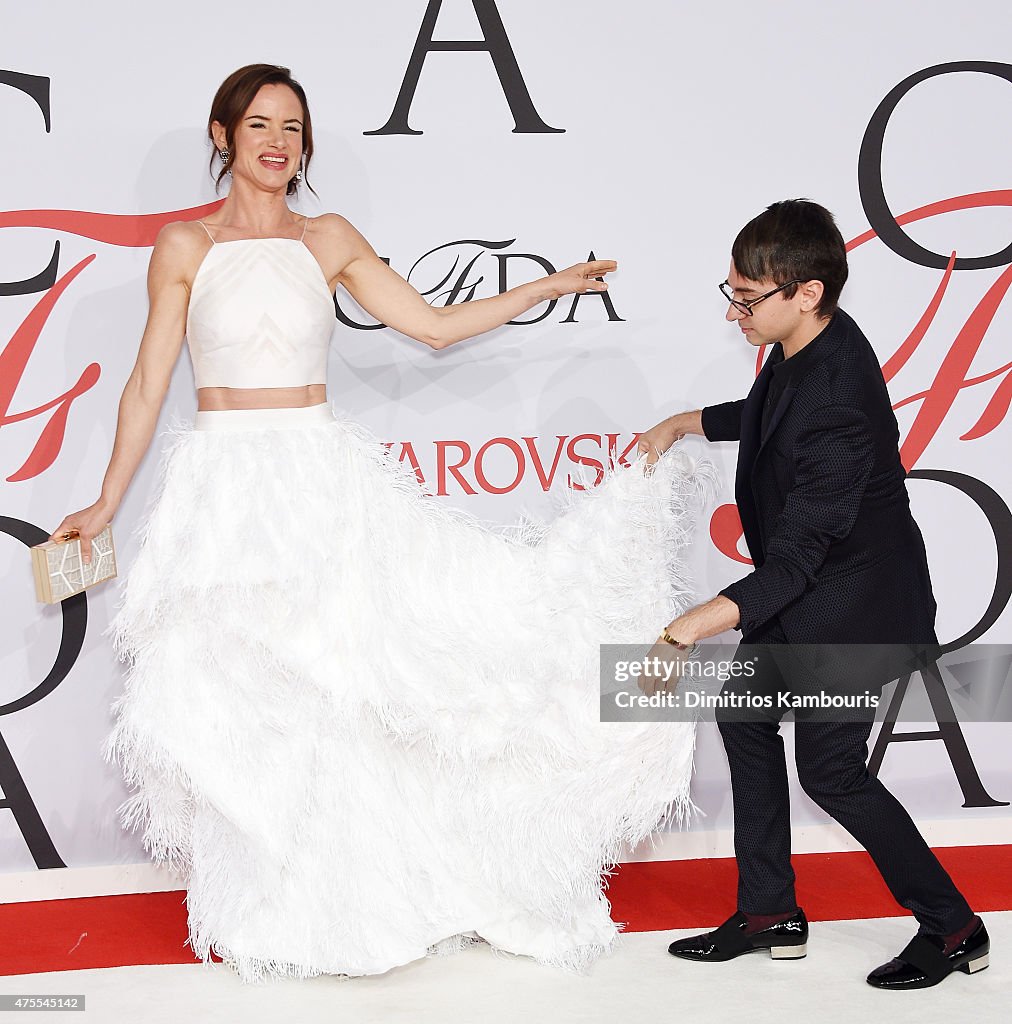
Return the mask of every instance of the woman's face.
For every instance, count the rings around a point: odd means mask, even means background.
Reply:
[[[233,140],[234,160],[231,170],[234,179],[241,177],[265,191],[285,191],[288,183],[300,167],[303,148],[303,108],[295,92],[286,85],[278,83],[262,86],[236,127]],[[220,150],[226,146],[224,127],[216,121],[213,126],[216,144]]]

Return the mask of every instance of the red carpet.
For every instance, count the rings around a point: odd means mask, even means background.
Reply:
[[[18,940],[4,943],[0,956],[0,975],[148,964],[195,962],[187,942],[185,892],[155,893],[0,905],[0,933]],[[623,865],[611,877],[608,892],[614,920],[626,923],[628,932],[716,926],[735,909],[736,870],[733,859],[636,863]],[[811,921],[897,916],[907,913],[896,905],[865,852],[794,855],[798,899]],[[1012,910],[1012,846],[977,847],[941,848],[935,851],[976,912]]]
[[[614,921],[627,922],[627,932],[717,926],[735,911],[737,873],[734,858],[720,859],[634,863],[622,865],[610,881],[608,892]],[[798,901],[810,921],[859,919],[900,916],[909,913],[896,904],[866,852],[797,855],[792,856]],[[1012,865],[1012,845],[937,848],[935,853],[976,912],[1012,909],[1012,887],[1009,882]]]

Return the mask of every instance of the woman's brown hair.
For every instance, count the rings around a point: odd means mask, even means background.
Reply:
[[[228,76],[219,87],[213,100],[207,127],[208,135],[214,145],[212,126],[215,121],[224,125],[228,155],[215,179],[217,189],[225,175],[230,171],[235,158],[234,137],[236,129],[261,87],[271,84],[287,85],[298,96],[303,112],[303,172],[307,187],[316,194],[308,180],[308,169],[314,150],[311,118],[304,88],[292,77],[289,68],[267,64],[251,64],[238,69]],[[286,194],[291,195],[297,191],[298,182],[294,176],[288,182]],[[215,148],[210,159],[209,170],[214,176],[214,162],[218,154]]]

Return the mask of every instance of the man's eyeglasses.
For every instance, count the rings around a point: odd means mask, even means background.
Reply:
[[[800,279],[790,281],[755,298],[747,301],[738,300],[734,299],[734,292],[727,280],[718,285],[719,289],[729,303],[746,316],[752,315],[752,307],[767,298],[795,284],[803,283]]]

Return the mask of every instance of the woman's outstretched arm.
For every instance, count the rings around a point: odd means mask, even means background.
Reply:
[[[382,323],[435,349],[440,349],[503,325],[542,302],[557,299],[568,294],[607,290],[607,283],[595,279],[617,269],[615,261],[601,260],[580,264],[516,287],[496,296],[440,307],[430,306],[415,288],[382,261],[365,238],[344,218],[331,214],[320,218],[320,244],[327,266],[340,268],[329,280],[330,285],[342,284],[361,307]]]

